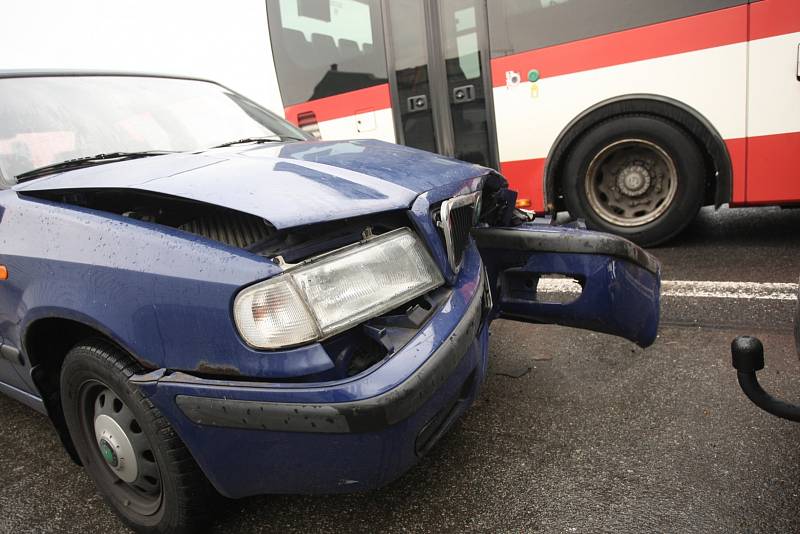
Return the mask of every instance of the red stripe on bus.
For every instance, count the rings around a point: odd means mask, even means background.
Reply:
[[[361,113],[391,108],[390,92],[388,83],[357,90],[341,94],[309,101],[304,103],[285,107],[285,118],[297,126],[298,122],[298,115],[305,112],[313,112],[318,122],[351,116]]]
[[[544,213],[543,184],[543,173],[545,162],[545,158],[537,159],[500,162],[500,173],[508,180],[510,189],[518,192],[517,200],[521,200],[526,199],[531,201],[531,209],[539,213]]]
[[[491,61],[492,84],[497,87],[506,85],[506,71],[514,71],[520,73],[523,80],[527,80],[527,72],[532,69],[538,69],[541,78],[545,78],[660,57],[747,41],[747,5],[734,7],[636,28],[497,58]],[[676,83],[680,83],[680,72],[675,72]]]
[[[780,203],[797,203],[800,199],[800,132],[724,140],[731,160],[733,180],[731,206],[757,205],[766,205]],[[543,184],[543,173],[546,160],[542,158],[525,160],[509,161],[500,163],[500,172],[508,180],[510,188],[518,192],[518,199],[529,199],[533,209],[540,213],[544,213]]]
[[[752,137],[747,138],[747,180],[746,189],[747,193],[746,204],[757,204],[797,203],[800,199],[800,132]]]
[[[732,177],[732,192],[731,205],[743,205],[746,201],[747,152],[747,139],[744,138],[724,140],[726,145],[731,163]]]
[[[755,40],[800,31],[800,3],[796,0],[760,0],[762,1],[750,4],[750,39]]]

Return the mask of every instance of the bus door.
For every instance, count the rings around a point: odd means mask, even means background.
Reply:
[[[383,0],[388,73],[396,136],[399,143],[495,168],[498,163],[491,99],[492,91],[489,78],[488,31],[484,0]]]
[[[795,0],[765,0],[751,5],[749,10],[747,110],[746,204],[797,204],[800,200],[800,93],[800,4]]]

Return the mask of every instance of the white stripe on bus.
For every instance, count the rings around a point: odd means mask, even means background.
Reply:
[[[748,108],[747,131],[748,137],[788,133],[800,131],[800,84],[796,76],[800,38],[799,32],[751,41],[749,47]]]
[[[376,139],[393,143],[396,142],[392,110],[387,108],[319,122],[319,130],[322,140],[359,139]]]
[[[537,83],[538,95],[532,95],[530,82],[523,82],[514,87],[498,86],[493,91],[500,156],[500,161],[513,161],[546,157],[558,135],[577,115],[600,102],[622,95],[638,93],[660,95],[672,98],[691,106],[711,122],[724,140],[746,137],[747,65],[747,42],[728,45],[567,74],[550,78],[544,73]]]

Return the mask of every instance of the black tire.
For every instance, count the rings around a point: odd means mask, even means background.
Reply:
[[[122,521],[138,532],[155,533],[172,533],[195,532],[203,528],[209,501],[216,494],[183,443],[160,412],[128,379],[143,370],[134,360],[116,346],[101,340],[90,340],[77,345],[68,353],[62,366],[60,387],[63,411],[70,434],[83,465],[105,500]],[[121,479],[104,458],[96,437],[97,419],[95,410],[105,402],[115,410],[119,405],[120,400],[128,418],[118,418],[130,431],[131,438],[127,443],[139,443],[135,456],[142,454],[147,461],[155,464],[159,480],[147,492]],[[113,457],[116,463],[116,454],[103,451]]]
[[[705,186],[705,170],[702,153],[691,137],[674,122],[651,115],[626,115],[613,118],[596,125],[578,139],[567,156],[562,181],[567,208],[572,216],[584,219],[589,228],[623,236],[643,246],[658,245],[674,237],[694,219],[703,201]],[[619,185],[629,185],[621,178],[631,169],[643,169],[650,171],[634,175],[633,184],[644,189],[628,189]],[[633,207],[620,209],[618,205],[626,202]],[[650,205],[639,205],[640,198],[648,200]],[[640,208],[639,214],[629,214],[627,210],[634,211]],[[607,168],[602,163],[611,163]]]

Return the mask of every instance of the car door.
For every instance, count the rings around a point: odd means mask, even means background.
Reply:
[[[536,323],[553,323],[621,336],[645,347],[653,343],[656,337],[659,318],[660,266],[655,258],[631,242],[617,236],[591,231],[575,226],[555,226],[543,221],[529,221],[513,227],[491,227],[473,228],[472,235],[484,260],[493,298],[493,313],[501,318]],[[557,291],[548,293],[546,285]]]
[[[6,257],[0,248],[0,393],[15,394],[29,389],[19,372],[24,368],[24,362],[19,349],[18,343],[13,343],[7,338],[10,330],[15,330],[18,320],[14,314],[19,305],[19,295],[10,289],[4,282],[8,276]],[[8,174],[0,167],[0,191],[6,190],[13,184],[7,179]],[[1,222],[5,207],[0,200],[0,220]]]

